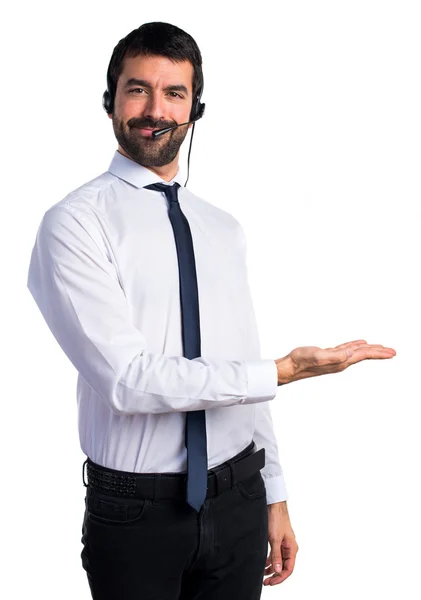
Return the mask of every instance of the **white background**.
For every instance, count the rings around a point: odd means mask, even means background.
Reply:
[[[244,2],[121,2],[20,3],[2,14],[2,275],[2,340],[3,344],[2,405],[2,598],[85,599],[91,598],[80,558],[85,489],[81,479],[83,456],[79,446],[76,404],[76,371],[50,332],[25,284],[37,228],[45,211],[72,190],[106,170],[117,146],[111,123],[101,105],[109,59],[117,42],[142,23],[159,20],[177,25],[195,37],[203,55],[205,116],[195,127],[188,186],[196,194],[232,213],[243,225],[247,235],[249,276],[260,333],[263,358],[279,358],[301,345],[330,347],[359,338],[392,347],[398,352],[393,359],[361,362],[338,374],[302,380],[280,388],[271,408],[289,495],[288,507],[299,548],[294,574],[280,585],[263,589],[262,598],[345,600],[420,599],[420,444],[418,410],[420,399],[420,328],[419,315],[421,92],[420,84],[421,26],[418,2],[381,0],[258,2],[253,8]],[[182,164],[186,164],[189,135],[183,145]],[[163,569],[171,558],[162,547]]]

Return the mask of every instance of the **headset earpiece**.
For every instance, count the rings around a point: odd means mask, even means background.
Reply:
[[[111,103],[111,99],[110,94],[108,90],[106,90],[103,95],[103,99],[102,104],[104,109],[108,114],[112,113]]]
[[[102,104],[105,111],[109,114],[113,113],[114,103],[114,94],[112,82],[110,76],[109,69],[108,67],[107,74],[107,88],[103,95]]]
[[[201,118],[203,116],[205,108],[205,104],[200,102],[201,97],[203,92],[203,82],[202,85],[199,89],[197,93],[196,98],[192,106],[192,108],[189,119],[191,121],[197,120]]]

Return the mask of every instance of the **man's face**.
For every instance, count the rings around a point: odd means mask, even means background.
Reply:
[[[118,80],[113,114],[108,116],[112,119],[114,132],[120,146],[132,160],[146,167],[156,167],[169,164],[175,159],[191,124],[179,127],[154,139],[151,135],[151,129],[160,129],[188,121],[192,105],[192,93],[193,65],[188,61],[175,63],[163,56],[139,56],[132,58],[125,58],[123,71]]]

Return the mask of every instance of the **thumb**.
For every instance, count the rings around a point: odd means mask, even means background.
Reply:
[[[283,564],[281,554],[274,554],[276,555],[272,555],[272,566],[275,572],[279,573],[280,574],[282,570],[282,566]]]
[[[343,348],[338,348],[326,349],[329,354],[328,362],[331,364],[335,364],[346,363],[353,354],[354,352],[351,347]]]
[[[346,350],[344,360],[345,361],[350,357],[354,354],[352,353],[354,353],[352,348],[348,347]]]
[[[339,348],[335,349],[337,353],[339,358],[339,362],[346,362],[353,354],[353,349],[349,347],[350,348]],[[333,360],[338,361],[338,357]]]

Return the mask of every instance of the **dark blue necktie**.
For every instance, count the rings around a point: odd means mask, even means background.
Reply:
[[[178,199],[178,190],[180,184],[167,185],[162,183],[157,183],[145,186],[145,189],[163,192],[168,200],[169,206],[168,214],[173,228],[178,259],[182,328],[183,351],[186,358],[191,359],[201,356],[199,305],[194,251],[191,233],[188,221],[182,211]],[[207,474],[208,466],[205,410],[186,411],[185,445],[187,449],[187,503],[199,512],[207,494]]]

